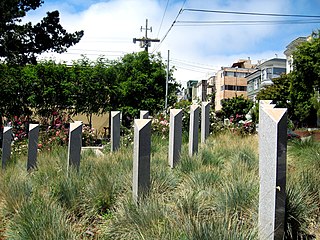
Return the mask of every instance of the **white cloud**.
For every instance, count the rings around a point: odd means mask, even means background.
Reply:
[[[239,59],[249,57],[254,61],[275,57],[275,53],[281,58],[285,47],[292,39],[285,32],[284,26],[274,25],[234,26],[226,26],[196,27],[184,27],[174,26],[159,49],[162,53],[163,58],[167,59],[167,50],[170,49],[171,54],[170,58],[179,60],[173,61],[171,65],[177,65],[177,70],[174,77],[179,81],[185,82],[191,79],[203,79],[213,72],[205,68],[218,69],[222,66],[228,66]],[[137,44],[133,44],[132,39],[142,37],[145,33],[140,31],[140,26],[145,27],[145,19],[148,18],[149,24],[153,29],[152,33],[148,31],[148,37],[154,38],[158,37],[159,27],[164,11],[166,1],[156,0],[112,0],[93,3],[88,8],[78,12],[74,11],[81,5],[75,6],[75,0],[65,0],[67,1],[46,4],[34,13],[28,16],[29,20],[38,21],[44,16],[46,11],[57,9],[60,11],[62,25],[70,32],[78,30],[84,30],[85,34],[82,40],[65,54],[60,55],[54,54],[57,60],[61,59],[65,60],[78,59],[80,54],[86,54],[91,58],[95,59],[99,54],[103,54],[110,58],[116,58],[125,53],[143,50]],[[267,2],[252,0],[240,1],[236,0],[222,1],[210,1],[188,0],[185,7],[189,8],[255,12],[276,13],[285,13],[292,3],[288,0],[271,0]],[[244,20],[253,19],[264,20],[268,17],[261,17],[200,13],[193,13],[185,11],[179,16],[178,20],[231,20],[240,19]],[[163,37],[177,15],[182,5],[182,1],[175,1],[171,0],[164,19],[160,33],[159,38]],[[287,42],[281,46],[274,44],[275,40],[288,38]],[[203,64],[199,68],[191,67],[199,63]],[[150,49],[152,51],[156,45],[153,43]],[[44,56],[53,56],[51,53]],[[197,71],[185,70],[192,69]]]

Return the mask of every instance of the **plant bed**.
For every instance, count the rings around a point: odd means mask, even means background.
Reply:
[[[296,130],[293,132],[297,134],[302,138],[308,137],[310,136],[316,141],[320,141],[320,130],[318,129],[314,130],[308,129],[298,129],[300,130]]]

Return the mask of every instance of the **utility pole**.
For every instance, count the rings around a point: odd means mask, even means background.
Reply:
[[[169,58],[170,50],[168,50],[168,54],[167,65],[167,70],[166,81],[166,85],[165,100],[165,112],[167,113],[168,97],[168,90],[169,74]]]
[[[143,28],[142,25],[140,29],[142,33],[142,30],[145,30],[145,36],[139,39],[140,38],[133,38],[133,43],[136,43],[138,41],[140,42],[140,46],[141,48],[145,48],[145,51],[148,52],[148,48],[151,46],[151,42],[160,42],[160,40],[158,39],[154,39],[148,38],[148,31],[149,29],[152,33],[152,27],[148,28],[148,19],[146,19],[146,26],[147,27]]]

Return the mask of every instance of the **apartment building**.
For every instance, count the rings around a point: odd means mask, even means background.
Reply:
[[[247,98],[247,80],[245,77],[255,71],[257,69],[254,69],[256,65],[252,64],[250,59],[241,59],[237,62],[233,63],[231,67],[223,67],[216,73],[215,80],[215,87],[216,91],[215,102],[215,110],[221,110],[222,106],[222,102],[234,97],[242,95]]]
[[[280,77],[280,75],[286,73],[286,59],[277,58],[273,58],[257,65],[255,71],[246,76],[247,86],[247,94],[248,98],[254,101],[256,100],[256,96],[259,91],[263,88],[272,84],[273,84],[272,79]]]

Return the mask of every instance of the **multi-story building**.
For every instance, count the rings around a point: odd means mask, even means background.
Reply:
[[[284,53],[286,57],[286,73],[288,73],[292,71],[293,69],[293,52],[296,50],[297,46],[306,41],[308,41],[309,37],[298,37],[287,45],[285,50]]]
[[[216,73],[215,80],[215,86],[216,90],[215,99],[215,110],[221,110],[222,106],[222,102],[234,97],[242,95],[247,98],[247,81],[245,77],[249,74],[255,71],[255,65],[251,64],[251,59],[244,60],[240,59],[237,63],[233,63],[231,67],[223,67]]]
[[[215,83],[215,75],[210,77],[209,77],[207,81],[207,95],[211,95],[216,92]]]
[[[207,97],[207,80],[202,80],[198,82],[196,86],[197,91],[197,95],[195,100],[198,101],[206,101]]]
[[[195,91],[194,88],[194,86],[195,88],[198,82],[197,80],[189,80],[187,83],[186,95],[186,99],[190,101],[192,101],[193,97],[195,93],[193,92]]]
[[[258,65],[257,66],[254,72],[246,76],[247,86],[247,94],[248,98],[254,101],[256,100],[256,96],[259,91],[263,88],[267,86],[273,84],[272,79],[280,77],[280,75],[286,73],[286,59],[277,58],[273,58],[273,59],[268,60]]]

